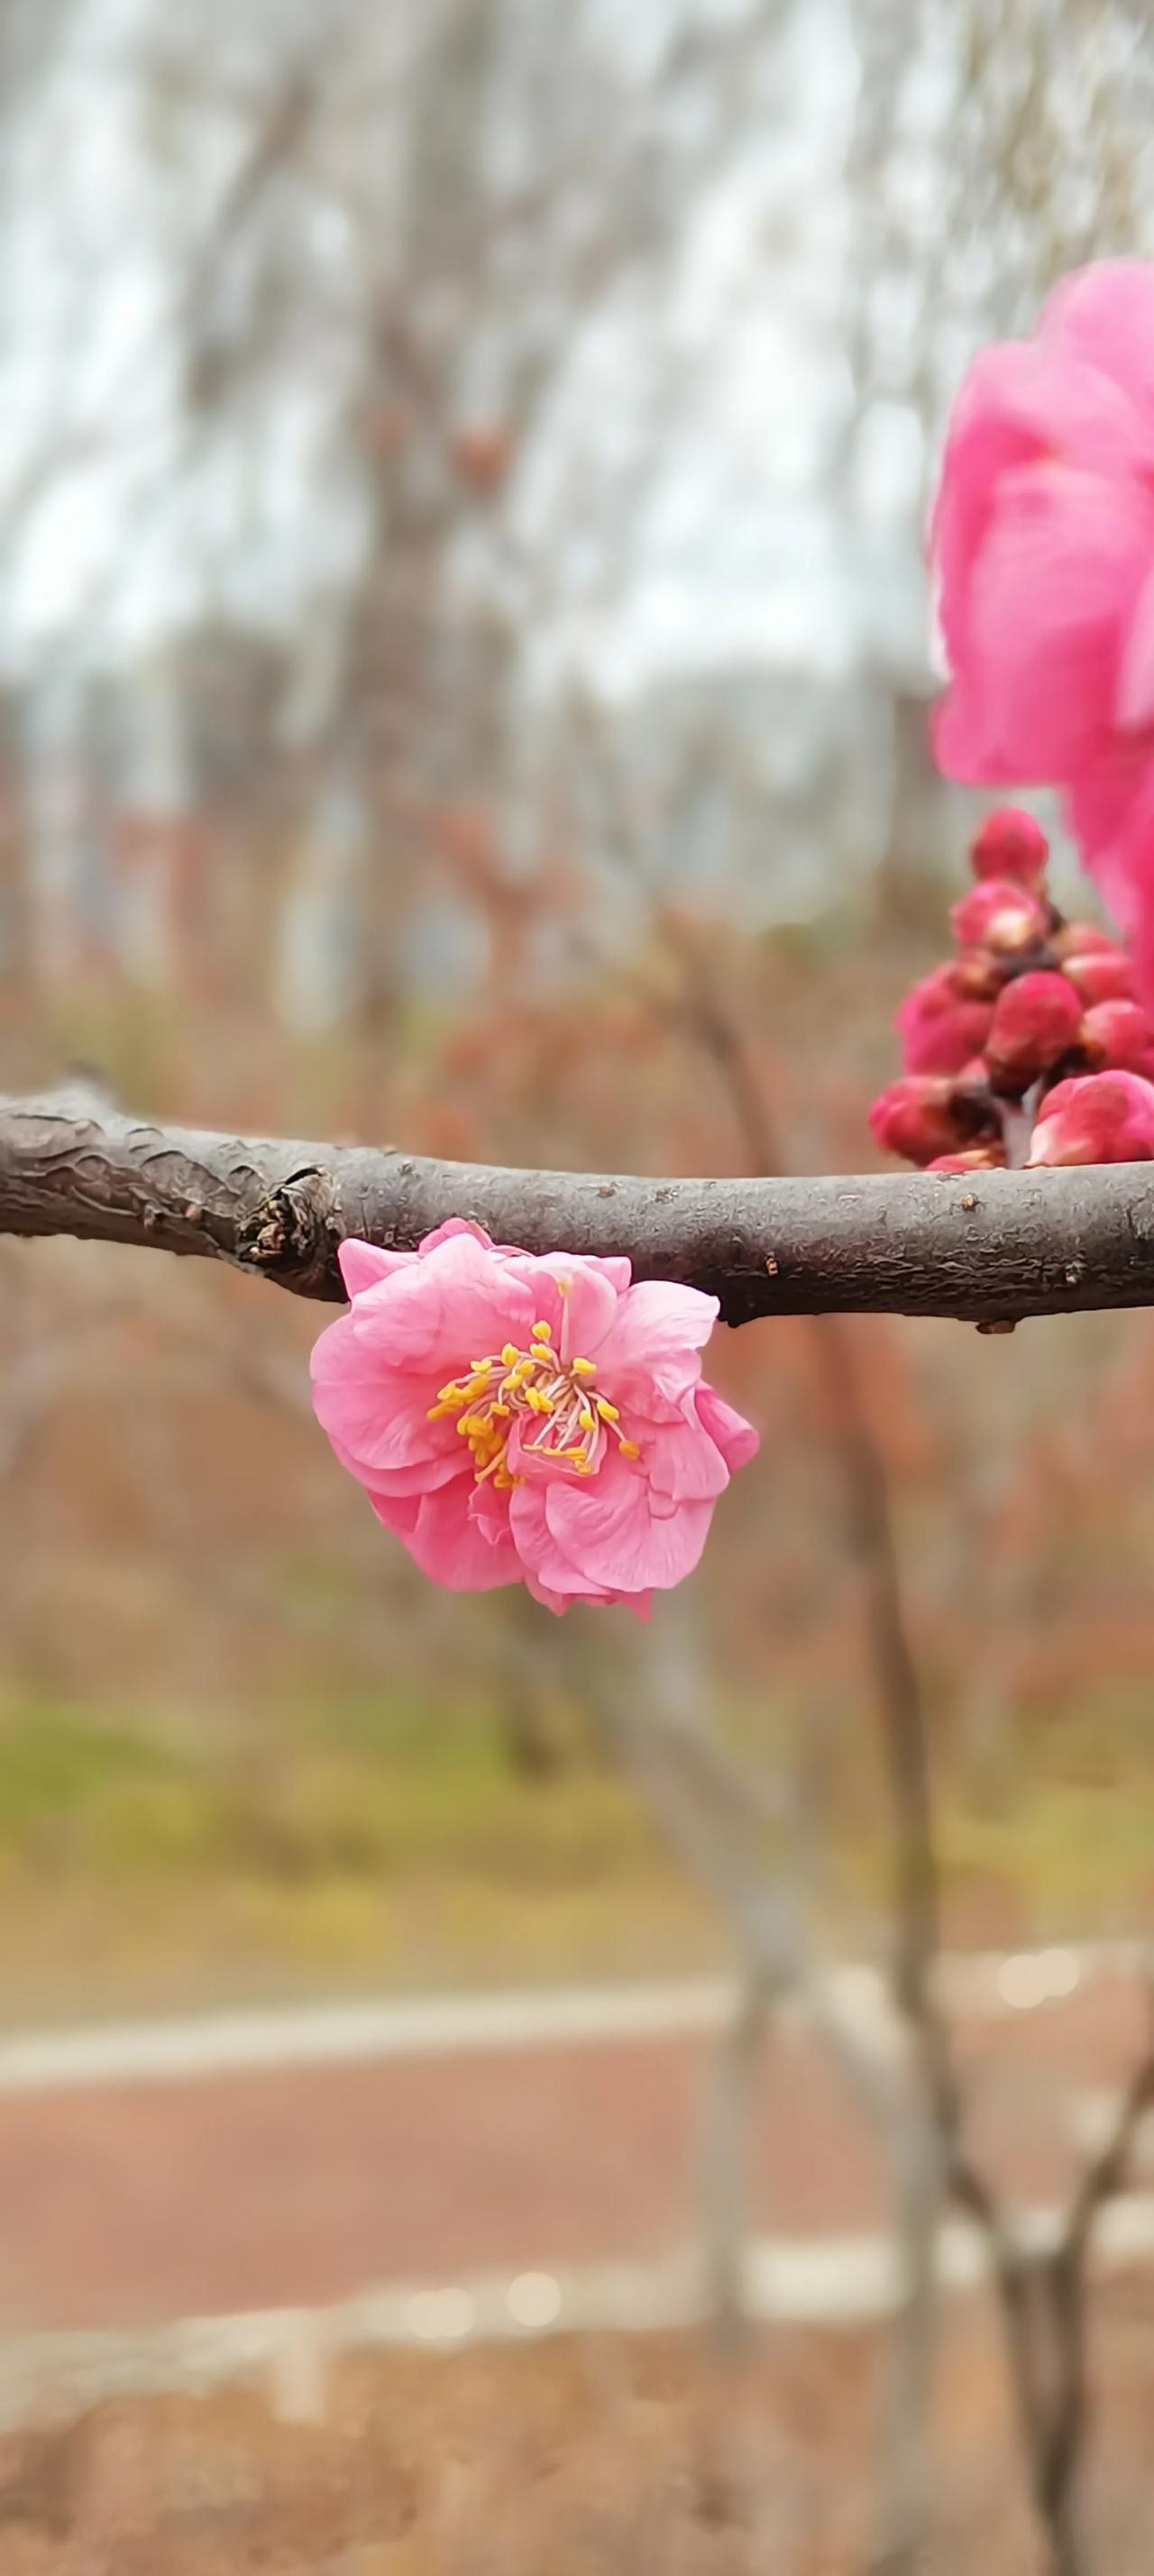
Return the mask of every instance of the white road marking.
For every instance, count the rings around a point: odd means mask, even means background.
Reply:
[[[717,1976],[668,1982],[568,1987],[228,2012],[206,2016],[12,2034],[0,2042],[0,2095],[95,2085],[188,2081],[262,2070],[707,2034],[722,2027],[733,2005],[733,1979]],[[1137,1943],[1114,1943],[1013,1954],[956,1954],[940,1962],[941,1992],[951,2007],[978,2018],[998,2018],[1066,2000],[1085,1979],[1104,1973],[1134,1974],[1144,1955]],[[879,1970],[851,1963],[830,1973],[843,2005],[864,2018],[888,2019],[889,2009]]]
[[[471,2276],[465,2281],[390,2286],[326,2308],[270,2310],[212,2318],[186,2318],[147,2330],[53,2332],[0,2339],[0,2431],[27,2421],[62,2421],[111,2396],[205,2392],[235,2383],[262,2385],[284,2420],[314,2420],[324,2414],[328,2371],[338,2356],[357,2349],[424,2346],[445,2351],[480,2341],[526,2340],[561,2332],[670,2330],[701,2325],[708,2314],[702,2266],[693,2253],[652,2265],[619,2261],[541,2274]],[[747,2310],[756,2320],[836,2329],[886,2317],[898,2304],[902,2287],[900,2254],[893,2238],[880,2233],[752,2242],[745,2271]],[[1119,2265],[1154,2256],[1154,2195],[1131,2195],[1109,2205],[1099,2216],[1094,2244],[1102,2262]],[[978,2286],[986,2272],[986,2250],[979,2232],[964,2221],[950,2220],[941,2228],[936,2259],[943,2289],[960,2292]],[[1055,2241],[1061,2214],[1040,2206],[1022,2215],[1022,2238],[1037,2248]]]

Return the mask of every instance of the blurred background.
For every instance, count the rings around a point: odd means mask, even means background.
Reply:
[[[936,684],[921,536],[945,406],[981,340],[1030,325],[1048,284],[1089,256],[1154,248],[1154,44],[1143,0],[297,0],[2,0],[0,30],[0,1076],[21,1091],[82,1065],[137,1112],[244,1131],[388,1141],[463,1158],[672,1172],[868,1169],[867,1102],[895,1065],[892,1014],[908,982],[941,955],[974,807],[934,775],[925,718]],[[624,1672],[643,1698],[653,1663],[596,1613],[554,1624],[508,1594],[462,1602],[426,1589],[336,1466],[307,1408],[307,1350],[321,1316],[221,1272],[61,1242],[0,1245],[0,2008],[9,2027],[352,1996],[698,1976],[728,1961],[733,1932],[615,1760],[607,1705]],[[1142,1314],[1052,1321],[992,1340],[961,1326],[872,1321],[846,1332],[858,1402],[889,1485],[904,1604],[932,1731],[949,1946],[1009,1951],[1142,1929],[1154,1896],[1153,1332]],[[763,1429],[762,1457],[722,1503],[703,1574],[661,1634],[707,1683],[710,1723],[803,1805],[815,1847],[810,1930],[832,1957],[882,1954],[891,1841],[860,1576],[846,1532],[841,1403],[810,1327],[785,1321],[718,1338],[713,1372]]]

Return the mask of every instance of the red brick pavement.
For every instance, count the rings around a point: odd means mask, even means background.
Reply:
[[[388,2281],[669,2252],[690,2235],[707,2041],[668,2038],[574,2043],[498,2051],[0,2096],[0,2318],[5,2329],[139,2325],[178,2315],[336,2301]],[[1142,2011],[1136,1989],[1102,1979],[1065,2002],[995,2022],[975,2022],[959,2034],[978,2128],[1017,2187],[1031,2196],[1051,2193],[1072,2163],[1072,2095],[1120,2080],[1142,2041]],[[875,2141],[809,2032],[785,2028],[767,2049],[755,2130],[753,2201],[758,2224],[781,2236],[876,2226],[886,2213],[885,2173]]]

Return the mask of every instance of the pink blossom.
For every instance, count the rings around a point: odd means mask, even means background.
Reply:
[[[984,785],[1012,780],[1059,784],[1083,855],[1134,950],[1141,989],[1154,993],[1154,366],[1154,264],[1120,259],[1081,270],[1049,299],[1032,342],[996,344],[978,356],[954,407],[932,526],[941,622],[953,682],[936,726],[939,758],[950,776]]]
[[[974,886],[951,910],[951,924],[955,937],[963,946],[987,949],[999,955],[1015,955],[1045,939],[1047,916],[1035,895],[1011,880],[988,879]]]
[[[1139,1075],[1124,1071],[1112,1071],[1065,1079],[1042,1102],[1042,1114],[1033,1131],[1029,1160],[1031,1166],[1109,1163],[1154,1159],[1154,1085]]]
[[[902,1062],[910,1074],[951,1074],[959,1072],[984,1046],[991,1022],[992,1002],[971,997],[966,990],[966,971],[957,961],[939,965],[912,987],[899,1008],[895,1021],[902,1043]]]
[[[1024,974],[1004,988],[996,1005],[986,1051],[991,1072],[1004,1088],[1024,1089],[1035,1077],[1050,1070],[1076,1044],[1084,1007],[1072,984],[1060,972],[1041,970]]]
[[[1045,880],[1049,850],[1047,836],[1033,816],[1019,807],[1001,807],[988,814],[971,842],[970,861],[974,875],[979,881],[991,878],[1020,884],[1032,892],[1039,893]]]
[[[493,1243],[478,1226],[454,1219],[426,1237],[416,1252],[386,1252],[349,1239],[339,1253],[351,1309],[322,1333],[312,1355],[314,1406],[340,1461],[365,1488],[375,1511],[428,1575],[454,1590],[484,1590],[524,1580],[534,1597],[559,1614],[573,1601],[622,1602],[647,1617],[652,1592],[681,1582],[701,1556],[716,1499],[758,1446],[757,1433],[701,1378],[701,1354],[718,1312],[717,1299],[674,1283],[633,1282],[629,1260],[553,1253],[539,1257]]]

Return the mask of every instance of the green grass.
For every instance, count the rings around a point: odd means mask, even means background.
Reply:
[[[409,1868],[470,1870],[532,1886],[561,1876],[604,1879],[652,1865],[658,1856],[652,1837],[628,1793],[609,1768],[589,1759],[547,1782],[526,1779],[510,1767],[497,1723],[483,1712],[432,1716],[408,1706],[350,1707],[272,1718],[224,1754],[48,1703],[0,1709],[0,1861],[121,1876],[127,1872],[252,1870],[257,1875],[300,1882],[335,1873],[379,1881]]]
[[[671,1864],[626,1786],[589,1752],[556,1777],[528,1778],[511,1767],[497,1719],[483,1708],[434,1714],[407,1701],[383,1700],[272,1714],[207,1748],[196,1738],[30,1700],[0,1704],[0,1999],[12,2010],[157,1998],[184,1991],[359,1983],[429,1983],[648,1971],[693,1963],[719,1946],[700,1901]]]
[[[0,1701],[0,2007],[8,2016],[204,2000],[210,1994],[675,1972],[725,1955],[724,1931],[665,1851],[629,1788],[587,1743],[572,1748],[565,1769],[541,1780],[514,1769],[496,1713],[484,1704],[434,1710],[411,1697],[386,1696],[265,1712],[214,1734],[30,1699]],[[1154,1886],[1154,1749],[1140,1717],[1110,1714],[1005,1732],[995,1776],[944,1797],[939,1831],[949,1912],[970,1936],[1115,1930],[1148,1910]],[[879,1903],[885,1853],[851,1829],[843,1841],[844,1881]]]

